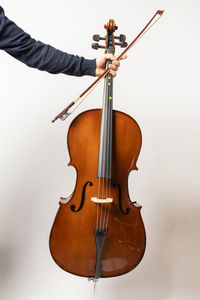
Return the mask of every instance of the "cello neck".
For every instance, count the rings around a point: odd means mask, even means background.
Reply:
[[[100,137],[99,148],[98,164],[97,175],[98,178],[112,178],[112,141],[113,131],[112,133],[113,127],[112,120],[113,112],[112,114],[113,108],[113,76],[109,73],[105,76],[104,83],[104,92],[102,112],[101,123]],[[106,53],[113,53],[114,55],[114,51],[112,48],[106,50]],[[110,64],[110,60],[109,62],[108,60],[106,68]]]

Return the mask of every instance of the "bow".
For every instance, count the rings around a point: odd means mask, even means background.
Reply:
[[[54,122],[59,118],[62,120],[64,120],[78,108],[78,107],[93,90],[108,73],[109,73],[110,69],[109,66],[103,73],[103,74],[96,79],[86,90],[79,95],[77,99],[73,101],[55,117],[52,121],[53,122]],[[122,56],[130,50],[144,35],[160,18],[163,14],[164,10],[158,10],[146,25],[142,30],[131,43],[127,47],[117,58],[118,61],[121,60]],[[80,100],[81,100],[77,106],[70,112],[68,112],[71,107],[79,101]],[[157,17],[158,17],[156,20],[154,19]]]

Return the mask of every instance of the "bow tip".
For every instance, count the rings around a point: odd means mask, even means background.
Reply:
[[[164,12],[164,10],[158,10],[157,13],[157,15],[158,13],[161,17]]]

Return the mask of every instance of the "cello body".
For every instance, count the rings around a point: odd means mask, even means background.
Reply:
[[[70,126],[68,133],[67,141],[70,157],[70,161],[69,165],[75,167],[77,175],[75,187],[71,196],[67,199],[62,198],[59,204],[60,206],[53,224],[50,236],[50,249],[52,257],[59,266],[66,271],[79,276],[98,278],[101,277],[111,277],[121,275],[130,271],[138,265],[144,255],[146,240],[144,227],[140,212],[141,206],[131,202],[128,190],[128,176],[131,170],[137,170],[136,164],[139,154],[142,141],[140,128],[134,119],[124,113],[112,110],[112,146],[111,150],[112,154],[111,170],[112,176],[109,180],[109,187],[108,180],[101,179],[101,176],[97,176],[98,162],[99,157],[102,110],[98,109],[94,109],[82,113],[73,120]],[[107,222],[106,230],[102,233],[95,234],[97,219],[97,213],[99,217],[98,221]],[[101,183],[101,191],[109,188],[107,200],[103,200],[98,189]]]

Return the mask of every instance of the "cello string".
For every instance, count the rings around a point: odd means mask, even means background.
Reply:
[[[113,140],[113,76],[111,75],[112,80],[112,84],[111,105],[111,116],[110,125],[111,129],[110,132],[111,146],[109,150],[110,150],[109,154],[110,166],[111,170],[110,171],[111,176],[109,180],[109,197],[113,199],[111,200],[114,201],[112,193],[112,174],[113,176],[112,167],[112,154],[113,146],[112,148]],[[108,219],[110,208],[111,207],[113,207],[113,202],[108,204],[107,212],[107,216],[106,227],[108,227]]]
[[[107,205],[107,203],[104,203],[103,207],[104,206],[103,221],[102,232],[105,228],[106,229],[105,223],[106,221]],[[105,184],[105,197],[107,200],[108,196],[108,177],[106,177]],[[107,171],[108,169],[108,165],[107,163],[106,170]]]
[[[108,223],[110,210],[111,203],[108,203],[107,215],[106,222],[106,229],[108,227]],[[109,189],[110,187],[110,191],[111,193],[111,188],[112,184],[111,186],[112,179],[110,179],[110,184]],[[114,199],[113,198],[113,200],[114,200]]]
[[[103,231],[102,230],[103,220],[102,222],[103,208],[103,203],[100,203],[100,221],[99,232]],[[100,200],[101,199],[103,199],[104,187],[104,176],[102,179],[101,192]]]
[[[113,204],[114,201],[114,197],[112,197],[112,176],[109,180],[109,197],[113,199],[113,202],[112,203],[108,203],[107,214],[106,224],[106,228],[108,227],[108,223],[110,210],[111,204]],[[109,152],[110,156],[110,161],[112,158],[112,149],[110,149],[110,154]],[[112,164],[110,164],[110,165],[112,169]]]
[[[107,207],[106,218],[106,223],[105,227],[107,228],[108,227],[108,223],[110,210],[111,205],[113,202],[112,203],[108,203]],[[114,198],[112,196],[112,178],[109,178],[109,183],[108,181],[109,185],[108,190],[108,194],[110,198]],[[110,160],[112,157],[111,148],[110,150],[110,154],[109,152],[110,156]],[[113,200],[114,202],[114,199]]]
[[[106,210],[106,214],[105,218],[106,220],[105,224],[105,228],[108,228],[108,222],[110,207],[112,203],[107,203]],[[111,198],[112,198],[112,192],[111,194],[112,188],[111,190],[112,184],[112,178],[109,178],[108,181],[108,197]]]
[[[105,142],[106,138],[105,133],[105,126],[103,126],[102,127],[102,133],[101,133],[104,137],[102,140],[102,150],[103,148],[102,155],[102,159],[100,167],[100,178],[98,192],[98,199],[103,199],[104,189],[104,182],[105,164],[105,149],[106,151]],[[105,77],[104,83],[103,100],[104,101],[103,104],[102,115],[104,117],[104,121],[102,117],[102,119],[103,125],[105,125],[105,116],[106,111],[105,109],[106,105],[105,101],[106,93],[106,79]],[[102,221],[102,204],[99,204],[100,209],[99,216],[99,232],[101,231]],[[104,111],[104,115],[103,115],[103,109]],[[102,175],[102,179],[101,177]]]
[[[109,125],[108,118],[108,103],[107,105],[108,97],[108,92],[107,88],[108,80],[108,74],[105,79],[105,83],[104,88],[105,89],[104,94],[104,128],[103,151],[103,180],[102,191],[102,195],[101,199],[107,198],[107,186],[108,168],[108,154],[106,142],[108,140],[109,136],[109,128],[108,123]],[[101,205],[101,216],[102,228],[101,228],[103,233],[105,222],[104,223],[105,216],[105,209],[106,205],[107,204],[103,203]],[[107,66],[109,63],[110,62],[107,62]],[[107,90],[107,94],[106,92]]]
[[[107,198],[106,197],[106,184],[107,170],[108,164],[106,164],[107,160],[107,147],[106,143],[108,135],[108,128],[107,124],[108,116],[107,97],[107,92],[106,94],[107,88],[107,82],[108,78],[106,75],[105,80],[105,84],[104,103],[104,127],[103,132],[104,136],[103,143],[103,179],[102,190],[102,194],[101,199]],[[102,203],[101,206],[101,219],[102,225],[101,230],[103,233],[104,229],[104,221],[105,207],[105,203]],[[105,197],[104,194],[104,190],[105,192]],[[108,63],[107,64],[108,66]]]
[[[99,223],[98,225],[99,213],[99,203],[96,204],[97,208],[97,212],[96,223],[96,227],[98,230]],[[98,198],[96,199],[99,199],[100,183],[100,177],[98,180]]]
[[[112,196],[112,176],[109,180],[109,190],[108,194],[109,192],[109,197],[113,199],[114,202],[114,200]],[[107,212],[106,229],[108,226],[108,222],[110,210],[111,204],[113,204],[113,201],[112,203],[108,203]],[[112,160],[112,147],[110,150],[109,156],[110,154],[110,160]],[[112,163],[110,163],[110,167],[112,168]]]
[[[107,221],[108,209],[110,203],[105,203],[104,215],[104,219],[103,223],[104,221],[104,227],[106,231],[108,223]],[[106,185],[107,187],[107,192],[108,190],[107,195],[107,199],[109,196],[109,183],[110,179],[107,179]]]
[[[102,190],[101,199],[104,199],[104,195],[105,183],[105,166],[106,168],[105,164],[106,158],[105,160],[106,154],[106,149],[105,142],[107,138],[107,131],[105,134],[105,126],[104,127],[104,132],[103,147],[103,159],[104,157],[103,161],[102,166],[103,164],[103,172],[102,176],[103,174],[102,182],[103,180],[102,186]],[[103,223],[103,212],[104,208],[103,210],[104,205],[105,204],[101,203],[100,221],[100,232],[102,228],[101,227]],[[104,124],[105,125],[105,122]]]
[[[105,100],[107,104],[107,115],[106,122],[107,120],[106,129],[106,141],[108,141],[108,145],[106,145],[106,163],[107,161],[106,170],[106,191],[105,195],[106,199],[111,197],[110,183],[110,179],[112,164],[112,114],[112,90],[109,91],[108,89],[107,92]],[[105,226],[107,222],[106,222],[108,211],[108,203],[105,203],[104,206],[103,228],[103,230],[107,228],[107,226]],[[111,84],[113,79],[113,78],[109,71],[108,77],[107,75],[106,87],[109,81],[111,78]],[[112,88],[112,84],[110,87],[110,89]]]
[[[113,94],[112,89],[111,92],[108,96],[107,102],[108,101],[109,101],[110,115],[108,127],[109,140],[109,144],[108,159],[109,177],[107,181],[107,190],[108,188],[107,196],[108,198],[112,198],[111,190],[112,176],[112,137],[113,139],[112,130],[112,124],[113,120],[112,116],[113,110]],[[108,216],[110,204],[109,202],[106,206],[105,217],[106,223],[105,228],[107,228],[108,224]],[[109,72],[109,77],[111,77],[111,83],[112,83],[113,83],[113,77]],[[113,85],[111,84],[111,89],[113,88]]]
[[[108,203],[108,209],[106,221],[106,229],[108,226],[109,215],[110,209],[110,203]]]
[[[102,179],[101,181],[102,166],[102,162],[101,161],[100,168],[100,177],[98,179],[98,198],[96,199],[100,199],[101,183]],[[99,231],[100,231],[99,218],[100,218],[99,213],[100,215],[99,209],[100,211],[100,205],[101,204],[97,203],[97,220],[96,227],[98,230]],[[106,83],[104,79],[104,84],[103,95],[103,99],[105,99],[105,91]],[[103,114],[103,110],[102,108],[102,112]],[[99,229],[98,227],[99,225]],[[104,103],[103,104],[104,106]]]
[[[100,226],[99,231],[100,232],[102,228],[102,223],[103,223],[102,219],[103,211],[103,203],[101,203],[100,206],[100,225],[99,228]],[[100,199],[103,199],[104,187],[104,177],[102,178],[103,184],[102,182],[102,187],[101,192],[102,190],[101,197]]]
[[[110,178],[109,180],[110,170],[110,147],[108,148],[107,146],[107,151],[108,149],[106,156],[107,154],[107,157],[106,162],[107,160],[106,172],[107,176],[106,177],[106,196],[105,194],[106,199],[109,198],[109,182]],[[107,229],[106,225],[106,221],[107,211],[108,204],[106,203],[105,203],[104,210],[104,215],[103,224],[104,224],[103,228]],[[107,132],[109,147],[110,145],[110,122],[111,120],[109,119],[107,127]],[[108,102],[108,99],[107,100]]]
[[[107,88],[106,90],[107,92],[105,96],[106,117],[106,128],[105,133],[106,131],[105,138],[105,143],[107,140],[107,144],[105,146],[105,159],[106,165],[104,165],[105,173],[105,183],[104,181],[105,187],[105,199],[109,198],[108,197],[108,187],[110,172],[110,138],[111,140],[110,133],[111,126],[110,121],[110,105],[109,92]],[[107,210],[107,203],[104,203],[103,206],[103,221],[102,232],[106,229],[105,225]],[[106,84],[106,88],[108,84],[108,81],[111,75],[110,72],[109,72],[105,80]],[[110,62],[107,62],[107,66],[109,63]],[[104,199],[104,197],[101,198]]]
[[[107,153],[107,145],[105,145],[105,160],[107,163],[105,166],[105,178],[106,176],[105,180],[104,185],[105,183],[105,200],[107,197],[107,182],[108,178],[107,180],[108,175],[107,177],[108,172],[108,168]],[[103,217],[102,232],[104,231],[105,221],[105,211],[106,203],[104,203],[103,206]],[[106,136],[105,140],[107,140],[107,135],[108,127],[106,123]],[[104,199],[103,196],[102,194],[102,199]]]

